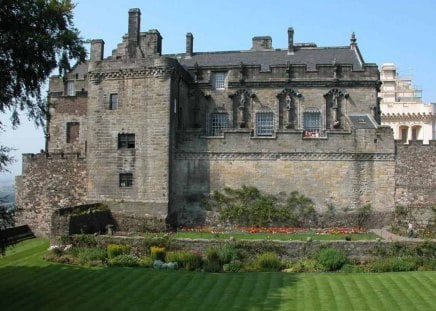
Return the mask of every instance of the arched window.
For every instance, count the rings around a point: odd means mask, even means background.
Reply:
[[[399,131],[399,138],[403,143],[407,143],[408,141],[408,130],[409,130],[408,126],[400,126]]]
[[[209,131],[208,135],[211,136],[218,136],[222,135],[224,129],[228,128],[229,126],[229,120],[228,113],[212,113],[210,114],[209,123]]]
[[[421,126],[413,126],[412,129],[412,138],[410,139],[414,140],[418,140],[421,132]]]

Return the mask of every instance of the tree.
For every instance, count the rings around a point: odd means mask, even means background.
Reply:
[[[46,114],[46,101],[42,95],[42,87],[53,70],[58,67],[61,74],[70,69],[69,60],[85,61],[86,52],[79,34],[73,23],[73,12],[74,4],[69,0],[0,0],[0,113],[12,112],[12,125],[17,126],[20,122],[20,112],[23,112],[38,125],[43,125]],[[6,166],[14,160],[9,154],[11,149],[0,145],[0,173],[6,170]],[[0,209],[0,220],[2,224],[10,220],[9,214],[6,209]],[[4,123],[0,117],[0,130],[2,132]]]
[[[75,59],[82,62],[86,56],[86,52],[79,34],[73,23],[73,12],[74,4],[69,0],[28,0],[24,1],[8,0],[1,0],[0,11],[0,113],[12,112],[12,125],[17,126],[20,121],[20,112],[23,112],[38,125],[43,125],[46,114],[46,101],[41,94],[41,90],[46,80],[54,69],[58,67],[61,73],[70,70],[69,61]],[[3,159],[8,160],[6,150],[1,150],[0,154],[7,156]],[[0,169],[4,169],[5,163],[1,160]],[[0,119],[0,130],[4,123]]]

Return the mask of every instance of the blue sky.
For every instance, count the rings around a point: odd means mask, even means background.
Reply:
[[[436,102],[436,12],[436,1],[432,0],[409,1],[403,0],[307,0],[303,1],[283,0],[236,0],[230,1],[158,0],[76,0],[75,16],[74,21],[84,39],[103,39],[105,43],[105,56],[108,56],[127,31],[128,9],[133,8],[141,8],[141,30],[158,29],[163,38],[163,54],[184,52],[186,33],[191,31],[194,36],[194,51],[237,50],[250,49],[252,36],[271,35],[274,48],[287,48],[287,27],[293,27],[295,32],[294,39],[296,43],[313,42],[320,46],[348,46],[351,33],[355,31],[358,45],[366,62],[380,65],[386,62],[392,62],[396,64],[401,76],[412,76],[415,84],[423,90],[423,98],[425,102]],[[6,133],[0,133],[0,143],[17,148],[14,154],[18,161],[10,168],[11,172],[8,176],[21,174],[20,154],[36,152],[45,147],[42,129],[37,129],[23,118],[21,126],[16,130],[7,129]]]

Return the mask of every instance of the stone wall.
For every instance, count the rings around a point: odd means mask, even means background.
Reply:
[[[318,250],[322,247],[332,247],[343,251],[349,258],[359,260],[366,260],[377,256],[377,250],[383,249],[387,250],[394,245],[399,245],[409,247],[413,249],[421,245],[426,242],[414,241],[401,242],[379,241],[313,241],[309,242],[297,241],[284,241],[270,240],[266,241],[254,240],[235,241],[238,245],[253,254],[262,251],[270,250],[276,252],[281,258],[295,260],[306,258]],[[158,240],[154,245],[152,240],[139,237],[97,236],[96,240],[99,246],[106,247],[108,243],[113,243],[130,245],[134,253],[141,255],[150,252],[145,246],[160,245]],[[167,249],[172,250],[180,249],[198,252],[204,254],[209,247],[221,247],[230,241],[220,240],[206,240],[200,239],[196,240],[186,239],[176,239],[170,241],[169,247],[167,244]]]
[[[408,207],[402,211],[404,215],[397,215],[397,221],[402,221],[404,224],[397,224],[403,227],[407,227],[407,223],[412,222],[416,228],[422,228],[431,225],[435,226],[436,196],[436,141],[432,140],[427,144],[423,144],[422,141],[409,141],[409,144],[404,144],[400,141],[396,141],[396,149],[395,190],[395,206]]]
[[[16,177],[16,204],[17,208],[16,225],[22,225],[27,224],[37,236],[48,236],[51,228],[51,213],[57,208],[72,206],[81,204],[85,202],[87,178],[86,167],[86,160],[82,158],[78,158],[77,154],[52,154],[48,156],[45,154],[24,154],[22,175]]]
[[[186,139],[178,146],[175,178],[179,186],[175,194],[179,208],[179,222],[192,221],[205,221],[201,216],[202,198],[215,190],[222,191],[224,187],[238,188],[244,185],[254,186],[266,193],[276,194],[297,191],[312,199],[321,215],[327,211],[328,206],[334,207],[337,212],[355,210],[370,203],[375,213],[379,213],[383,218],[372,224],[375,228],[384,225],[390,221],[383,217],[394,209],[394,184],[395,164],[394,147],[390,128],[380,128],[376,130],[356,130],[352,133],[333,133],[324,139],[304,139],[300,134],[282,133],[272,138],[253,138],[247,133],[228,132],[223,138]]]

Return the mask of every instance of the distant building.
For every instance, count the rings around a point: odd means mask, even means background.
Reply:
[[[427,144],[432,140],[436,140],[436,104],[427,104],[422,102],[421,94],[421,90],[414,87],[410,78],[399,77],[395,65],[390,63],[382,64],[380,76],[382,84],[379,95],[382,99],[380,108],[382,113],[382,125],[390,126],[393,130],[395,139],[407,143],[411,140],[420,140]]]

